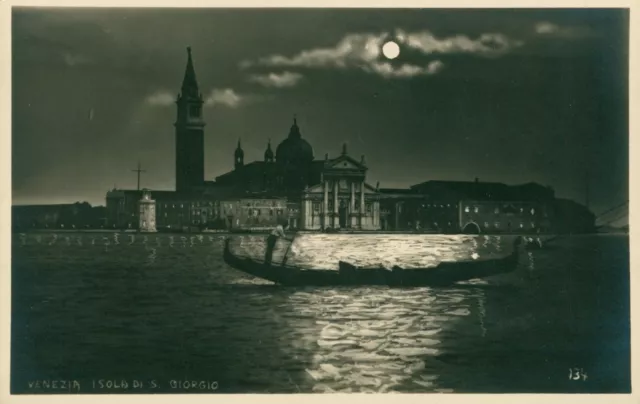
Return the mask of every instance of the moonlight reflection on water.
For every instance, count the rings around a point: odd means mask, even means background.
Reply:
[[[86,379],[122,378],[134,378],[216,380],[222,393],[349,392],[625,392],[630,386],[629,338],[628,237],[573,237],[559,242],[556,249],[528,251],[516,272],[444,288],[393,288],[377,287],[283,288],[243,274],[226,266],[222,260],[223,235],[190,236],[157,234],[144,235],[79,233],[14,235],[12,255],[12,390],[17,393],[29,392],[28,380],[45,378]],[[497,237],[439,236],[430,238],[428,245],[420,245],[418,238],[395,235],[375,245],[408,244],[412,250],[425,252],[414,261],[418,264],[460,256],[503,254],[511,247]],[[347,251],[342,238],[318,240],[318,251],[330,251],[330,245],[340,247],[331,259]],[[577,383],[567,378],[569,368],[579,367],[589,374],[588,381]],[[247,237],[242,240],[250,253],[265,238]],[[390,263],[409,257],[401,248],[385,262]],[[372,237],[348,239],[355,244],[370,244]],[[355,260],[363,260],[368,256],[359,249],[352,249]],[[165,383],[159,392],[175,392]],[[385,258],[380,250],[373,259]],[[304,260],[304,253],[290,259]]]
[[[451,291],[445,294],[425,288],[394,290],[386,288],[364,288],[357,291],[324,290],[315,293],[295,292],[289,300],[298,316],[287,319],[288,327],[302,333],[302,338],[294,345],[290,347],[291,351],[302,349],[313,354],[313,361],[305,370],[313,382],[312,390],[320,392],[394,392],[397,388],[401,390],[438,391],[444,387],[438,385],[438,372],[433,366],[436,358],[447,345],[442,340],[461,318],[471,315],[470,300],[472,291]],[[482,335],[479,328],[477,334]]]

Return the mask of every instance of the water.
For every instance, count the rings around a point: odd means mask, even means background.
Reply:
[[[459,393],[574,392],[630,392],[629,289],[629,242],[626,236],[584,236],[557,240],[556,248],[528,253],[515,273],[445,288],[283,288],[242,274],[226,266],[221,260],[222,236],[143,235],[62,233],[13,235],[12,393],[171,393],[448,392]]]

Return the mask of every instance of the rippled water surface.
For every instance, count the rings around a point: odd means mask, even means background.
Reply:
[[[444,288],[284,288],[247,276],[228,267],[221,261],[222,236],[141,235],[135,234],[14,234],[13,249],[12,389],[14,393],[69,392],[35,387],[35,381],[75,380],[83,393],[212,392],[232,393],[431,392],[622,392],[630,390],[628,237],[617,236],[584,236],[556,240],[555,248],[525,253],[516,273]],[[440,242],[430,239],[429,251],[453,251],[461,257],[478,250],[481,256],[491,240],[447,237]],[[351,235],[351,242],[361,243],[360,236]],[[133,380],[139,381],[144,387],[134,389]],[[100,380],[116,387],[100,387]],[[574,379],[577,371],[588,378]],[[455,244],[468,246],[464,253]]]

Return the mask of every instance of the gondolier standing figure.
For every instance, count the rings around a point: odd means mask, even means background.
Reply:
[[[278,239],[280,237],[288,241],[292,241],[292,239],[287,238],[285,233],[285,229],[288,229],[288,225],[285,221],[280,221],[276,227],[271,232],[267,238],[266,243],[265,259],[264,261],[266,266],[270,266],[272,261],[273,252]]]

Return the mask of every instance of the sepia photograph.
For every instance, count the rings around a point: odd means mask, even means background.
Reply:
[[[626,8],[293,8],[64,7],[12,6],[10,12],[10,206],[10,394],[17,395],[324,394],[328,393],[631,394],[631,304],[629,210],[629,98],[630,10]]]

